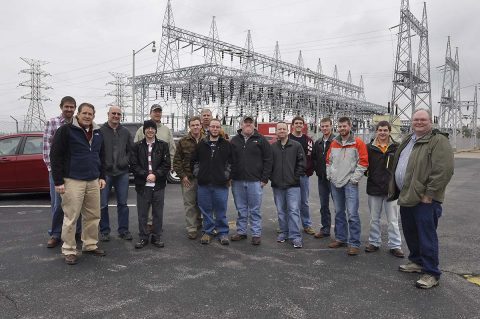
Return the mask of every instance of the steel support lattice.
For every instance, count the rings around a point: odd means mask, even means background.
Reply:
[[[129,106],[126,102],[130,96],[127,92],[126,88],[127,84],[127,75],[120,73],[112,72],[108,72],[116,79],[107,83],[107,85],[114,85],[115,87],[113,90],[106,94],[106,96],[112,96],[115,98],[113,102],[109,103],[108,106],[119,106],[122,111],[122,117],[121,121],[124,122],[126,119],[126,110]]]
[[[47,101],[51,100],[42,94],[42,89],[45,90],[51,89],[51,87],[46,85],[42,80],[44,78],[50,75],[41,69],[41,66],[47,64],[48,62],[24,58],[20,58],[30,66],[30,68],[22,70],[19,72],[29,74],[30,80],[18,84],[21,86],[30,87],[30,93],[21,97],[21,99],[31,100],[25,118],[23,131],[42,131],[44,127],[46,119],[42,103],[43,101]]]

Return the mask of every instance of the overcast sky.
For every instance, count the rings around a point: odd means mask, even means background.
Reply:
[[[62,96],[72,95],[80,102],[90,102],[97,107],[97,123],[106,120],[106,105],[115,99],[105,95],[114,88],[105,84],[114,79],[108,72],[118,72],[132,75],[132,49],[137,50],[152,40],[160,42],[162,22],[167,0],[42,0],[17,0],[1,2],[0,55],[0,125],[10,121],[10,115],[21,121],[27,110],[30,101],[18,99],[29,92],[29,88],[17,86],[30,78],[19,71],[29,67],[19,57],[49,61],[43,68],[52,75],[43,80],[53,88],[43,93],[52,100],[43,103],[45,114],[49,118],[59,113],[58,105]],[[244,47],[247,30],[251,29],[254,51],[273,55],[275,41],[279,41],[282,59],[295,64],[301,49],[305,66],[316,71],[318,57],[322,60],[324,74],[332,76],[337,64],[340,80],[346,80],[350,69],[354,84],[358,84],[361,74],[364,78],[366,99],[384,106],[391,97],[391,84],[396,46],[395,29],[388,30],[400,21],[400,0],[229,0],[172,0],[173,12],[176,26],[208,36],[212,16],[216,16],[220,40]],[[480,4],[479,0],[435,1],[427,2],[433,103],[438,104],[442,82],[442,74],[438,69],[444,62],[447,36],[451,36],[452,47],[459,47],[462,100],[473,100],[473,84],[480,82],[480,44],[478,40]],[[145,49],[136,56],[136,74],[155,72],[158,54]],[[410,0],[410,10],[421,20],[422,1]],[[195,60],[195,56],[189,57],[188,53],[183,53],[182,61]]]

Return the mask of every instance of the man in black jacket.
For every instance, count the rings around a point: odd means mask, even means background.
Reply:
[[[288,138],[288,128],[286,122],[279,122],[276,127],[276,131],[278,139],[272,146],[273,163],[272,172],[270,179],[273,190],[275,204],[277,209],[280,232],[277,238],[277,242],[285,242],[288,238],[292,243],[295,248],[303,248],[302,237],[300,231],[300,202],[301,198],[300,185],[300,177],[305,174],[305,156],[301,144]]]
[[[109,119],[100,129],[102,133],[104,141],[105,155],[106,186],[101,192],[101,209],[100,232],[100,241],[110,241],[110,228],[108,208],[108,200],[110,192],[113,186],[115,190],[117,203],[118,225],[118,233],[120,238],[127,240],[132,240],[132,236],[129,231],[129,209],[127,205],[129,182],[129,159],[133,144],[133,140],[129,130],[124,127],[119,123],[122,116],[122,112],[119,106],[111,106],[107,114]]]
[[[164,199],[167,175],[171,167],[169,148],[169,144],[156,138],[157,128],[157,124],[151,120],[144,121],[143,130],[144,138],[135,144],[130,159],[131,168],[134,174],[135,189],[137,193],[137,203],[139,234],[139,242],[136,243],[135,248],[140,249],[149,243],[149,233],[147,229],[148,213],[151,206],[153,222],[151,237],[151,244],[159,248],[165,247],[161,239],[163,219]]]
[[[383,207],[387,218],[388,228],[388,242],[389,252],[396,257],[403,258],[404,254],[401,248],[402,242],[398,222],[398,209],[395,201],[387,201],[388,193],[388,186],[392,177],[393,157],[399,145],[390,137],[391,127],[388,121],[380,121],[376,126],[376,137],[371,143],[367,145],[368,150],[369,166],[366,173],[368,177],[367,182],[368,205],[370,212],[370,225],[369,242],[365,248],[365,252],[373,252],[378,251],[381,244],[381,227],[380,222]]]
[[[226,215],[228,198],[228,188],[230,181],[230,175],[232,156],[230,143],[220,136],[221,124],[218,119],[211,119],[209,127],[209,133],[206,138],[199,142],[192,157],[192,161],[193,171],[198,181],[198,190],[197,192],[198,204],[203,217],[203,234],[201,240],[201,244],[209,244],[214,236],[217,235],[219,240],[222,245],[228,245],[229,241],[228,237],[229,227]]]
[[[332,120],[329,118],[323,118],[320,122],[320,129],[323,135],[314,144],[312,156],[313,166],[318,178],[318,190],[321,206],[320,210],[322,227],[319,232],[314,235],[315,238],[330,238],[331,222],[331,215],[329,207],[329,200],[331,192],[331,188],[329,180],[327,179],[326,168],[326,156],[331,143],[334,138],[332,131]]]
[[[238,214],[236,225],[237,233],[231,237],[231,241],[239,241],[247,238],[247,220],[250,224],[252,239],[251,243],[258,246],[261,242],[261,207],[263,191],[263,187],[267,184],[271,172],[272,162],[271,148],[268,142],[254,127],[254,120],[252,116],[245,116],[242,122],[241,128],[238,132],[231,140],[233,158],[232,169],[232,192],[235,204]]]
[[[56,131],[50,153],[52,173],[55,186],[55,191],[61,195],[64,214],[62,230],[62,253],[65,257],[65,262],[70,265],[76,264],[78,260],[75,237],[75,226],[78,218],[82,213],[82,249],[85,254],[92,254],[98,256],[106,256],[105,251],[98,248],[98,228],[100,217],[100,190],[105,187],[105,180],[103,138],[99,127],[93,121],[95,113],[95,107],[89,103],[82,103],[78,108],[78,112],[71,123],[62,126]]]

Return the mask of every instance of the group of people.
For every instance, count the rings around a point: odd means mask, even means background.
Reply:
[[[453,153],[447,138],[442,133],[432,129],[431,113],[424,109],[415,110],[412,119],[412,132],[399,144],[392,139],[390,122],[381,121],[377,124],[375,138],[367,144],[353,134],[350,118],[342,117],[337,120],[338,135],[334,137],[332,120],[326,117],[319,122],[322,135],[315,143],[306,133],[305,120],[300,116],[293,117],[290,131],[287,122],[276,123],[277,142],[271,143],[255,129],[255,119],[251,116],[243,117],[238,132],[230,138],[222,129],[221,122],[207,109],[188,120],[189,132],[175,145],[171,131],[161,123],[162,109],[158,104],[151,105],[150,120],[145,121],[133,138],[127,129],[121,125],[121,108],[113,106],[108,110],[108,121],[100,127],[94,123],[95,107],[82,102],[75,117],[76,100],[68,96],[62,99],[60,106],[63,113],[47,122],[44,137],[44,159],[50,174],[52,206],[52,226],[47,247],[55,247],[63,241],[62,250],[66,264],[78,263],[76,241],[81,233],[82,250],[89,255],[104,256],[106,252],[97,246],[98,241],[110,241],[108,199],[112,186],[116,191],[119,237],[126,240],[134,239],[129,230],[129,210],[127,204],[129,173],[133,172],[137,201],[139,240],[134,247],[140,249],[150,244],[163,248],[162,231],[166,178],[171,169],[180,177],[185,216],[187,237],[195,241],[201,233],[200,244],[208,244],[216,238],[223,245],[247,239],[250,232],[251,245],[260,245],[262,237],[262,219],[261,206],[264,188],[270,180],[278,216],[278,243],[289,242],[296,248],[303,248],[302,231],[317,238],[331,238],[331,216],[328,199],[333,198],[335,212],[334,239],[327,245],[331,248],[346,247],[348,256],[358,255],[360,251],[359,181],[367,175],[367,191],[370,214],[370,229],[365,253],[377,252],[381,245],[381,213],[385,212],[388,225],[388,248],[392,255],[403,258],[402,241],[398,223],[397,198],[400,211],[404,236],[410,252],[408,263],[399,267],[399,271],[425,273],[416,283],[417,287],[430,288],[437,285],[441,273],[438,267],[438,241],[436,230],[446,187],[453,174]],[[309,179],[315,171],[318,178],[318,193],[320,200],[321,227],[317,233],[313,228],[309,208]],[[230,186],[237,212],[236,233],[229,237],[229,226],[226,214]],[[77,223],[81,214],[82,224]]]

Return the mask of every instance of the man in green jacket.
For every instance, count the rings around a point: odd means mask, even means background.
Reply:
[[[442,211],[441,204],[444,200],[445,190],[453,174],[454,167],[453,154],[448,138],[438,131],[432,129],[432,117],[430,111],[425,109],[416,109],[412,117],[412,127],[413,133],[409,134],[403,141],[395,154],[393,168],[394,173],[389,189],[389,200],[398,200],[405,240],[410,251],[408,264],[399,266],[400,271],[404,272],[425,274],[416,283],[416,287],[427,289],[438,285],[441,273],[438,266],[439,262],[438,239],[436,230]]]

